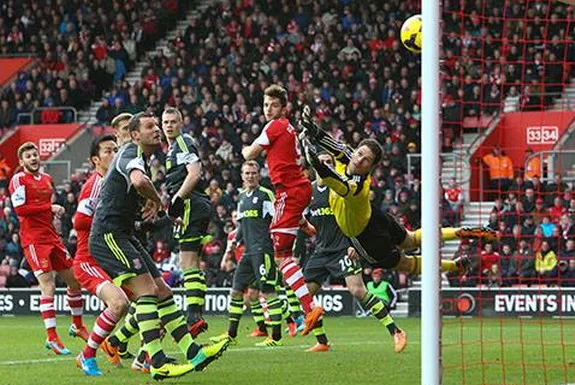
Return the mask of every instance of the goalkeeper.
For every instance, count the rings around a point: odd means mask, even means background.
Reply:
[[[315,170],[321,179],[321,183],[330,188],[329,203],[338,224],[344,234],[350,238],[361,259],[372,267],[388,269],[393,268],[401,272],[411,275],[421,274],[421,256],[409,256],[404,254],[403,250],[420,248],[422,236],[421,230],[409,231],[399,224],[390,214],[382,212],[371,204],[369,197],[371,180],[370,173],[380,163],[383,153],[381,145],[374,139],[364,139],[355,150],[337,141],[320,129],[312,119],[310,108],[305,106],[298,128],[299,134],[307,160]],[[496,240],[495,232],[488,228],[463,228],[442,228],[442,240],[448,240],[470,238],[483,238],[488,241]],[[469,267],[469,262],[465,257],[452,260],[442,260],[441,265],[442,271],[466,271]],[[335,168],[320,161],[317,155],[322,148],[335,157]]]

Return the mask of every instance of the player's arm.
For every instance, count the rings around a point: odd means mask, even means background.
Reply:
[[[314,121],[311,115],[311,111],[307,105],[303,110],[302,118],[299,124],[299,129],[303,135],[310,140],[312,144],[319,146],[331,153],[335,158],[346,164],[350,161],[353,150],[352,148],[338,141],[320,128]]]
[[[264,150],[263,146],[256,142],[255,142],[250,145],[242,149],[242,156],[247,160],[253,160],[257,158]]]
[[[175,196],[185,199],[189,198],[198,182],[201,178],[202,168],[200,157],[192,138],[188,135],[184,135],[183,138],[185,144],[188,152],[178,154],[177,165],[186,165],[187,174],[180,189],[176,192]]]
[[[141,196],[158,204],[161,205],[161,200],[159,195],[157,191],[150,178],[146,175],[144,171],[139,169],[133,169],[129,174],[130,181],[134,187],[138,192]]]
[[[91,227],[93,217],[99,198],[100,187],[102,182],[102,178],[93,179],[94,182],[89,185],[85,185],[81,192],[76,212],[73,218],[74,229],[78,231],[89,231]]]
[[[306,137],[302,142],[302,143],[307,161],[312,165],[320,179],[321,184],[328,187],[341,196],[344,197],[355,194],[358,186],[357,184],[351,183],[349,178],[343,175],[341,175],[333,168],[331,166],[320,161],[317,155],[317,150],[315,146],[309,142]]]

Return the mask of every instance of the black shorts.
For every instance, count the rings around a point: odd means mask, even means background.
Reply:
[[[184,214],[182,218],[182,223],[176,234],[176,238],[178,239],[181,251],[191,251],[198,252],[201,247],[202,240],[207,236],[207,232],[213,210],[209,199],[192,195],[192,197],[184,201]]]
[[[144,274],[150,274],[154,279],[161,277],[161,274],[147,251],[142,245],[138,239],[133,235],[106,233],[101,234],[93,233],[90,237],[90,241],[89,246],[91,254],[99,264],[104,271],[111,277],[117,286],[121,286],[124,281],[133,277]]]
[[[395,267],[399,262],[401,255],[397,248],[405,239],[407,235],[406,229],[402,226],[389,214],[373,209],[370,219],[364,231],[355,238],[351,238],[352,244],[356,249],[366,264],[376,268],[381,268],[390,269]]]
[[[276,265],[273,258],[273,252],[266,253],[262,252],[249,255],[245,254],[238,265],[235,272],[232,287],[234,291],[242,292],[250,287],[260,290],[265,293],[270,293],[274,291],[276,286],[278,277]]]
[[[309,259],[303,271],[304,279],[307,282],[314,282],[320,285],[329,277],[337,278],[346,277],[359,274],[363,271],[359,261],[350,259],[347,253],[347,248],[337,252],[326,252],[314,253]]]

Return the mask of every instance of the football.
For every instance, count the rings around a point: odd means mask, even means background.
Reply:
[[[400,34],[401,40],[404,46],[410,51],[416,53],[420,53],[422,46],[422,19],[421,15],[414,15],[409,18],[403,23]]]

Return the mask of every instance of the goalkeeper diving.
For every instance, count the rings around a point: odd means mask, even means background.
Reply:
[[[421,274],[421,256],[406,255],[403,250],[418,249],[421,245],[422,235],[421,230],[408,231],[389,214],[372,205],[369,198],[371,179],[371,171],[382,161],[383,149],[376,139],[364,139],[355,150],[336,140],[318,127],[312,118],[310,109],[307,105],[303,111],[302,118],[298,126],[299,137],[307,160],[315,170],[323,185],[329,187],[329,203],[338,224],[344,234],[349,237],[363,262],[375,268],[393,269],[411,275]],[[443,240],[472,238],[492,241],[496,239],[496,233],[488,228],[470,227],[442,228],[441,232]],[[469,258],[461,257],[453,260],[441,260],[441,271],[466,272],[470,266]],[[317,153],[326,151],[334,157],[335,163],[334,167],[320,160]]]

